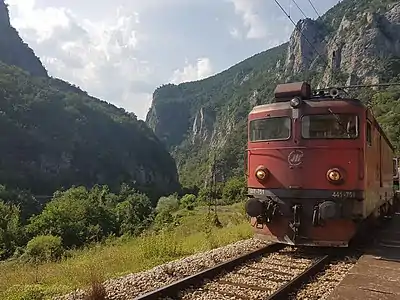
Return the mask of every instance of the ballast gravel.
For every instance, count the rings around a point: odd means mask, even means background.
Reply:
[[[336,288],[345,277],[350,270],[355,264],[357,260],[352,259],[346,260],[335,261],[328,265],[324,272],[319,275],[311,282],[300,289],[297,294],[292,296],[291,299],[302,300],[312,300],[316,299],[321,300],[327,299],[332,291]]]
[[[155,267],[149,270],[138,273],[133,273],[128,275],[103,282],[107,295],[107,299],[131,299],[145,293],[169,284],[173,282],[211,267],[228,260],[265,246],[270,243],[253,238],[244,240],[225,246],[205,252],[196,254]],[[77,300],[84,299],[86,294],[85,290],[79,289],[66,295],[53,298],[60,300]]]
[[[312,265],[313,260],[310,258],[303,258],[296,255],[296,251],[287,247],[282,250],[248,262],[234,270],[207,283],[199,289],[193,290],[188,289],[181,296],[181,300],[198,300],[206,299],[210,300],[217,299],[246,299],[250,300],[265,299],[289,281]],[[270,272],[269,276],[264,276],[268,270]],[[219,297],[210,297],[217,293]]]

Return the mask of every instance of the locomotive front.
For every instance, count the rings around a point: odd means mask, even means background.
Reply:
[[[360,125],[365,108],[359,101],[338,99],[324,94],[312,98],[310,86],[306,83],[290,83],[276,86],[275,95],[275,103],[257,106],[250,112],[248,122],[247,174],[248,178],[248,200],[246,204],[246,212],[250,217],[256,236],[288,244],[318,246],[346,246],[357,230],[357,225],[363,217],[363,208],[362,204],[363,194],[363,132]]]

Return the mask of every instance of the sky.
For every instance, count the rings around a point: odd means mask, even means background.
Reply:
[[[70,0],[5,0],[9,6],[11,23],[39,57],[51,76],[60,78],[78,86],[92,95],[136,114],[139,119],[144,119],[151,104],[153,90],[162,84],[187,82],[202,79],[218,73],[255,54],[287,41],[294,26],[273,0],[98,0],[94,1]],[[294,0],[307,17],[314,18],[318,16],[310,3],[314,5],[318,14],[322,14],[340,0]],[[280,0],[279,2],[295,22],[304,17],[292,0]]]

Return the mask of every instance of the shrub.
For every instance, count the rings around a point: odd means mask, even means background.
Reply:
[[[64,250],[62,246],[62,242],[61,238],[57,236],[47,235],[43,235],[41,236],[37,236],[30,240],[27,245],[25,253],[28,260],[36,263],[50,261],[54,261],[59,259],[62,257]]]
[[[244,179],[239,177],[234,177],[227,181],[227,182],[223,188],[222,196],[223,200],[226,204],[231,204],[237,202],[238,202],[243,199],[244,199],[245,195],[246,185]]]
[[[176,196],[175,195],[171,195],[167,197],[161,197],[158,202],[157,204],[156,211],[157,213],[166,212],[164,213],[168,212],[171,213],[177,211],[179,208],[179,202]]]
[[[196,196],[192,194],[185,194],[180,200],[180,206],[189,210],[193,210],[195,202],[196,202]]]

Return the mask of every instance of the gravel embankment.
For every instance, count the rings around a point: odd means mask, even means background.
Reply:
[[[266,298],[309,267],[313,262],[312,258],[303,257],[293,248],[287,247],[280,251],[267,255],[257,260],[252,260],[233,271],[207,283],[202,288],[195,290],[187,290],[182,297],[183,300],[241,299],[264,299]]]
[[[345,277],[351,268],[355,265],[357,259],[358,258],[354,259],[335,261],[328,265],[324,272],[320,274],[311,282],[303,287],[298,291],[296,295],[291,298],[293,300],[312,300],[316,299],[321,300],[327,299],[330,294],[340,283]]]
[[[220,263],[241,255],[247,252],[252,251],[267,245],[267,242],[251,238],[246,240],[241,241],[222,247],[205,252],[192,255],[185,258],[167,263],[146,271],[131,274],[121,277],[105,281],[103,284],[107,292],[108,299],[131,299],[149,291],[159,288],[182,278],[189,276]],[[83,299],[85,295],[85,290],[78,290],[69,294],[54,298],[60,300],[76,300]]]

